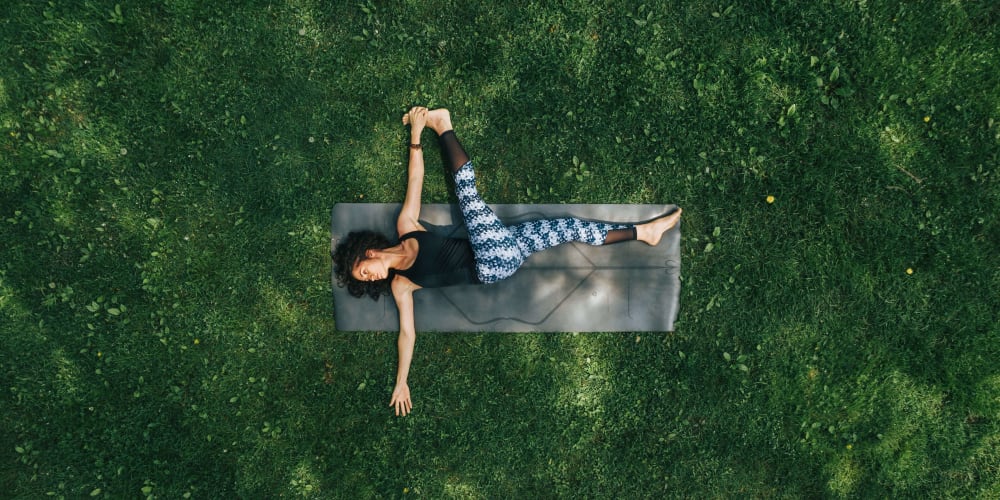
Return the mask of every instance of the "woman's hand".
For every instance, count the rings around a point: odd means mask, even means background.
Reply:
[[[419,144],[420,140],[420,136],[426,124],[428,109],[425,107],[413,107],[407,114],[404,124],[408,123],[411,128],[411,143],[415,144]]]
[[[395,412],[396,416],[405,416],[412,410],[412,403],[410,397],[410,393],[407,383],[397,383],[393,392],[390,404],[390,407],[395,406]]]

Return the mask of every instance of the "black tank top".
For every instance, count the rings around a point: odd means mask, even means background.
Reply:
[[[417,256],[411,267],[405,270],[393,270],[394,273],[406,277],[419,286],[426,288],[435,288],[456,285],[481,283],[477,276],[473,251],[470,242],[466,239],[451,238],[425,231],[414,231],[401,236],[400,242],[412,238],[417,240],[419,247]]]

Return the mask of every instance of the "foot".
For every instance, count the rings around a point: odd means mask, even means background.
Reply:
[[[636,226],[637,235],[637,239],[646,243],[651,246],[657,245],[660,241],[664,233],[674,227],[678,222],[683,211],[679,208],[672,213],[642,224]]]
[[[439,135],[447,131],[452,129],[450,117],[450,112],[443,107],[438,109],[430,110],[426,112],[426,126],[429,127]],[[403,115],[402,120],[403,126],[410,125],[410,115],[414,109],[419,109],[416,107],[409,112]]]

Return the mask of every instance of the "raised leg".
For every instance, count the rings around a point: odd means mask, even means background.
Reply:
[[[439,136],[439,145],[449,167],[453,172],[457,172],[465,163],[469,162],[469,157],[462,147],[455,134],[451,121],[450,112],[446,109],[441,108],[433,110],[428,110],[426,117],[426,126],[434,131]],[[403,116],[403,122],[405,126],[409,121],[409,114]]]
[[[449,167],[453,173],[457,173],[464,165],[470,162],[470,159],[458,140],[453,130],[449,129],[441,134],[438,139],[439,145]]]
[[[479,280],[484,283],[492,283],[507,278],[515,272],[523,262],[524,257],[513,235],[481,198],[476,188],[474,171],[471,161],[467,161],[455,174],[455,186],[461,212],[466,225],[475,258]]]
[[[463,218],[465,222],[475,257],[479,280],[484,283],[492,283],[507,278],[519,268],[524,259],[520,249],[510,231],[481,198],[476,187],[473,165],[453,130],[449,113],[445,108],[428,111],[426,125],[438,134],[440,147],[445,158],[454,175],[456,193]],[[404,115],[403,122],[407,123],[408,117]]]

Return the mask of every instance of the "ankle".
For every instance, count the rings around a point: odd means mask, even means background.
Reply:
[[[447,124],[440,125],[436,124],[432,126],[433,125],[428,125],[439,137],[449,132],[455,133],[454,132],[450,122],[445,123]]]
[[[439,136],[453,129],[450,117],[450,112],[444,108],[439,108],[429,112],[427,123],[427,126],[436,132]]]

